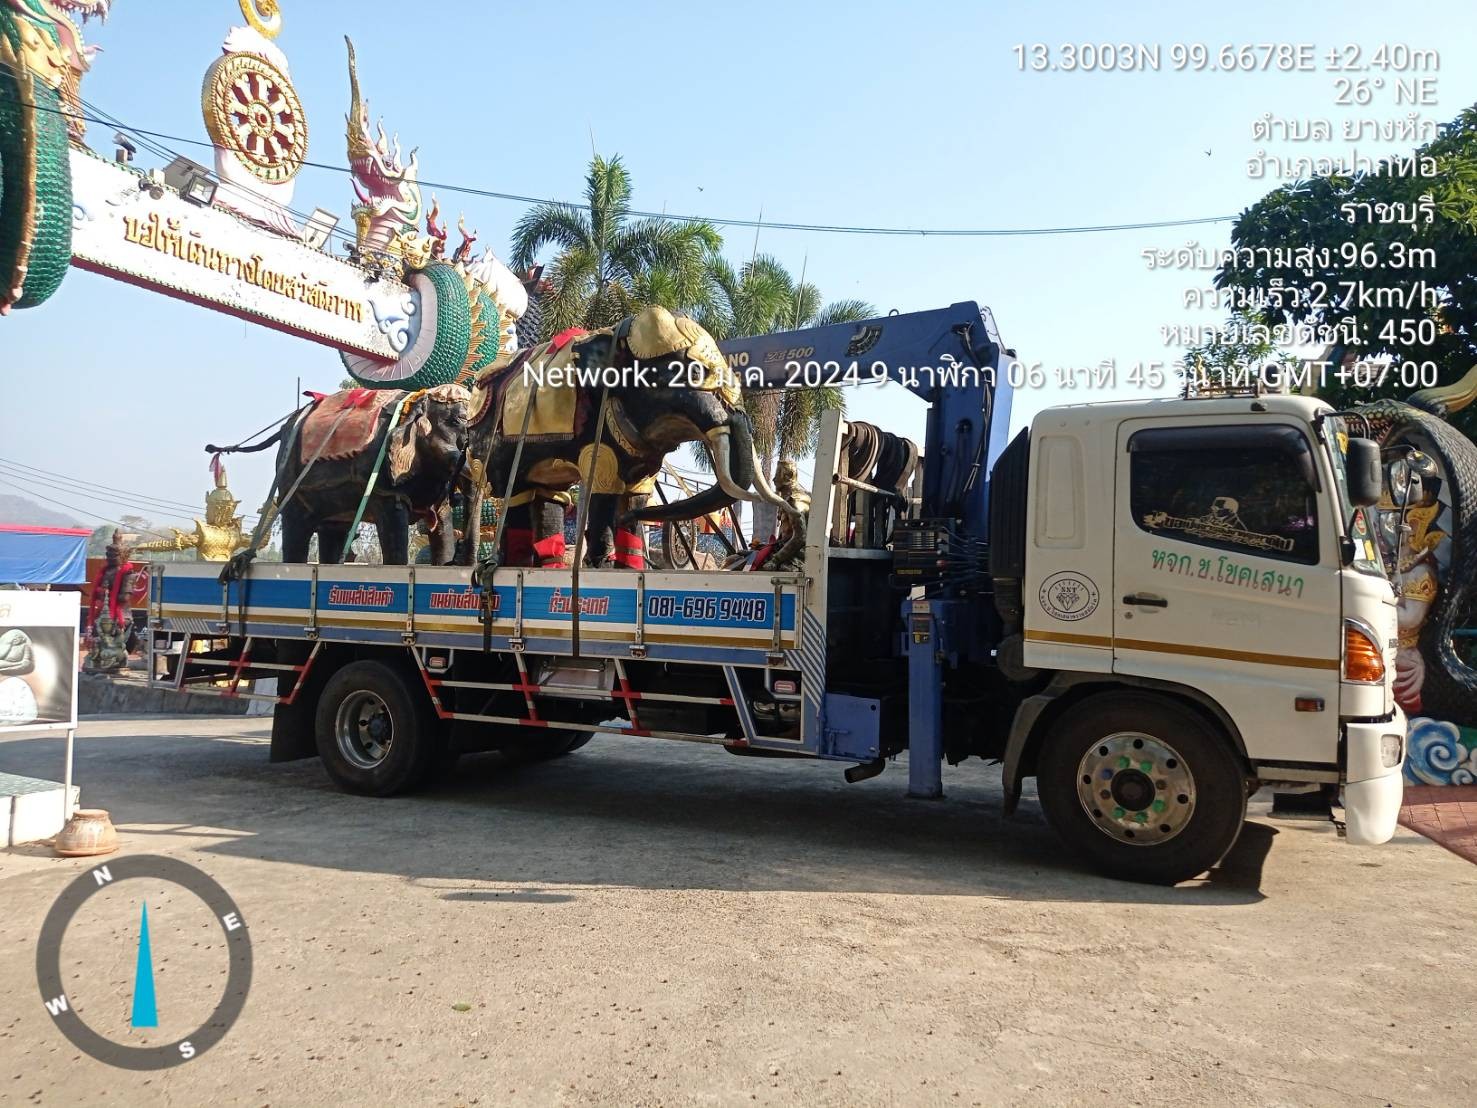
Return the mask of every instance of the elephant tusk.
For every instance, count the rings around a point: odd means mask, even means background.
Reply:
[[[705,436],[712,448],[715,477],[718,485],[725,494],[739,501],[752,502],[756,499],[754,493],[739,486],[732,476],[732,457],[728,431],[724,428],[711,431]]]

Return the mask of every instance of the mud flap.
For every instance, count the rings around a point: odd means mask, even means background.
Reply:
[[[318,756],[315,734],[315,715],[319,697],[327,681],[337,666],[338,659],[325,647],[307,673],[302,688],[290,703],[279,701],[273,710],[269,757],[269,763],[285,762]],[[310,643],[293,644],[292,656],[284,655],[283,660],[293,664],[302,664],[308,659],[311,649]]]

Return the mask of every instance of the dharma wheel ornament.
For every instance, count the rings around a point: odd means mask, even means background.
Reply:
[[[214,144],[234,155],[255,177],[275,185],[294,177],[301,167],[307,152],[308,130],[302,104],[287,75],[265,58],[255,53],[227,53],[214,62],[206,74],[203,107],[207,129]]]
[[[222,45],[222,54],[207,68],[202,89],[202,110],[206,129],[214,146],[216,174],[225,186],[216,193],[214,206],[230,209],[247,220],[289,238],[300,239],[302,228],[290,211],[296,177],[308,153],[309,130],[303,104],[292,83],[288,57],[272,40],[281,30],[281,14],[276,0],[239,0],[247,25],[231,28]]]

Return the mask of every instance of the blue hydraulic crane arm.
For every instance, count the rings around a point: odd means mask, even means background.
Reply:
[[[1004,348],[991,313],[970,300],[939,309],[891,315],[868,320],[729,340],[718,344],[746,388],[799,387],[815,384],[873,383],[884,376],[930,403],[924,451],[927,461],[923,494],[923,516],[960,519],[967,534],[986,538],[989,471],[1008,441],[1011,390],[1009,369],[1015,353]]]

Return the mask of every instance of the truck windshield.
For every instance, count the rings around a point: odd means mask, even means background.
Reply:
[[[1360,572],[1380,576],[1387,576],[1376,540],[1377,519],[1373,515],[1379,508],[1355,508],[1350,500],[1347,484],[1347,449],[1349,430],[1343,418],[1331,416],[1320,421],[1320,438],[1329,454],[1336,485],[1339,517],[1353,545],[1354,557],[1351,566]]]

